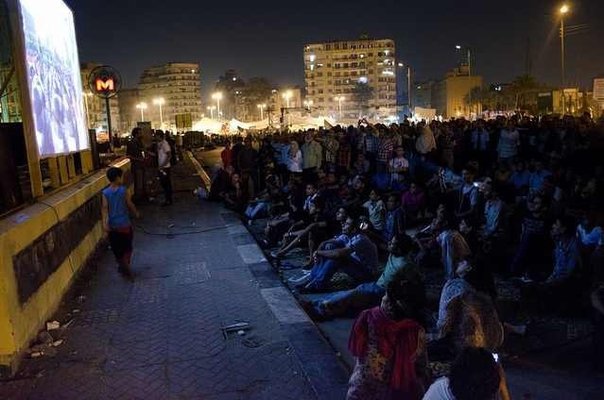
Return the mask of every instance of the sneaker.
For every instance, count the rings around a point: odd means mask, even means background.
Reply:
[[[520,278],[520,280],[524,283],[531,283],[534,281],[528,276],[526,275]]]
[[[298,277],[293,277],[288,280],[288,283],[294,286],[300,286],[305,285],[310,281],[311,277],[311,276],[310,272],[302,275]]]
[[[270,254],[271,258],[276,259],[280,259],[282,257],[279,253],[278,251],[272,251]]]

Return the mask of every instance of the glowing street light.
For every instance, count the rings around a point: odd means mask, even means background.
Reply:
[[[312,112],[312,107],[314,104],[313,100],[311,99],[304,101],[304,106],[309,110],[307,111]]]
[[[560,27],[561,49],[561,65],[562,83],[563,89],[565,86],[565,28],[564,19],[565,15],[570,12],[570,7],[568,4],[564,4],[559,8],[560,22]]]
[[[345,97],[343,96],[338,96],[334,97],[334,100],[338,101],[338,106],[339,118],[341,121],[342,117],[342,102],[345,101]]]
[[[287,100],[286,101],[286,107],[289,108],[290,108],[290,100],[293,96],[293,92],[290,90],[288,90],[282,94],[283,99]]]
[[[147,107],[147,103],[143,102],[136,104],[136,108],[140,110],[141,114],[141,122],[144,122],[144,110],[146,110],[148,106]]]
[[[153,99],[153,104],[159,107],[160,117],[160,129],[163,129],[163,111],[162,107],[165,103],[165,99],[163,97],[160,97]]]
[[[216,92],[212,94],[212,99],[215,100],[216,100],[217,106],[217,113],[220,118],[221,113],[220,108],[220,100],[222,100],[223,96],[222,92]]]
[[[257,107],[260,111],[261,121],[264,120],[264,109],[266,108],[266,104],[262,103],[263,104],[257,104]]]
[[[214,110],[216,110],[216,106],[209,106],[208,105],[207,110],[210,111],[210,118],[213,119],[214,117]]]
[[[407,103],[409,108],[410,111],[412,107],[411,94],[411,69],[410,65],[399,62],[398,65],[399,68],[407,68],[407,91],[408,101]]]

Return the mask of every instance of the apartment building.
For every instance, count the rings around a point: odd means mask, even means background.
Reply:
[[[364,116],[377,120],[381,120],[393,117],[396,113],[396,82],[397,66],[394,40],[388,39],[377,39],[361,38],[357,40],[326,42],[322,43],[308,44],[304,47],[304,56],[306,101],[312,102],[313,115],[320,114],[343,120],[354,119]]]

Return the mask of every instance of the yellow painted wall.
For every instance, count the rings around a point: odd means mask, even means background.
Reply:
[[[32,338],[57,309],[63,296],[71,284],[74,277],[97,246],[103,234],[100,220],[60,266],[25,304],[21,305],[18,298],[17,283],[14,274],[12,260],[15,255],[35,241],[41,235],[81,206],[101,191],[107,184],[104,171],[100,171],[87,178],[47,198],[42,198],[38,203],[5,218],[0,221],[0,366],[8,366],[15,370],[21,353],[27,348]],[[128,160],[117,162],[116,166],[126,170],[130,167]]]

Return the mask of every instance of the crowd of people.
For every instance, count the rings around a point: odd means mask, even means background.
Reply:
[[[302,248],[308,257],[301,273],[288,281],[300,294],[330,292],[335,273],[346,273],[356,286],[349,290],[336,292],[320,301],[300,301],[315,320],[358,314],[348,345],[357,362],[350,380],[348,399],[492,399],[497,393],[507,398],[504,373],[494,357],[508,334],[523,334],[525,327],[504,322],[498,313],[496,279],[513,282],[520,288],[522,308],[531,312],[570,316],[590,309],[595,313],[594,358],[601,369],[604,307],[602,214],[604,201],[604,119],[595,122],[588,114],[578,117],[527,117],[520,115],[486,121],[455,120],[381,125],[362,120],[355,126],[238,137],[221,152],[222,164],[215,168],[209,197],[236,211],[250,224],[261,219],[265,224],[263,245],[276,262],[288,257],[294,248]],[[443,287],[437,309],[426,302],[426,274],[442,276]],[[431,383],[427,368],[428,360],[451,363],[449,376]]]

